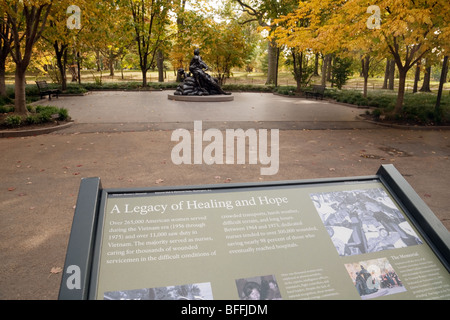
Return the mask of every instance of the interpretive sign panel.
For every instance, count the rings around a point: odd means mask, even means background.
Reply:
[[[189,187],[152,190],[102,190],[98,208],[95,243],[91,250],[92,259],[86,272],[89,287],[86,298],[95,299],[207,300],[340,299],[450,299],[450,280],[448,262],[448,231],[436,222],[434,215],[413,213],[417,199],[409,199],[410,189],[405,193],[395,191],[399,184],[390,185],[388,181],[396,171],[393,167],[384,167],[379,175],[371,177],[225,186]],[[60,292],[67,292],[66,285],[63,280]],[[435,226],[430,228],[430,220]]]

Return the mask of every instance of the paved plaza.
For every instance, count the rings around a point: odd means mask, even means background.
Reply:
[[[138,92],[111,92],[91,92],[84,96],[63,97],[38,102],[67,108],[74,122],[71,127],[45,135],[0,139],[0,177],[0,250],[2,257],[0,267],[0,299],[57,299],[68,241],[81,177],[100,177],[104,188],[127,188],[275,181],[374,175],[382,164],[393,164],[446,227],[450,231],[450,159],[450,130],[411,130],[379,126],[364,121],[357,116],[366,110],[319,100],[283,97],[266,93],[234,93],[235,101],[216,103],[192,103],[167,100],[168,91]],[[209,165],[205,164],[175,165],[171,159],[171,151],[176,142],[171,141],[172,131],[178,128],[192,129],[194,120],[202,120],[205,128],[254,128],[279,129],[279,170],[277,174],[261,176],[260,165],[238,164]]]
[[[290,98],[267,93],[233,93],[234,100],[225,102],[190,102],[169,100],[168,95],[171,91],[134,92],[114,91],[101,91],[90,93],[82,97],[77,96],[63,97],[44,102],[47,104],[67,108],[71,116],[79,126],[77,126],[82,132],[114,131],[139,131],[151,129],[172,129],[179,128],[181,122],[187,126],[192,126],[194,121],[201,120],[211,127],[229,128],[230,126],[242,128],[260,126],[266,128],[291,129],[336,129],[372,128],[376,126],[363,121],[358,117],[364,110],[333,103],[323,100]],[[74,132],[78,128],[73,128],[70,132]]]

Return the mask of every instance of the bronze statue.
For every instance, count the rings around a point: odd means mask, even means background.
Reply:
[[[175,95],[216,95],[223,94],[228,95],[231,93],[226,93],[222,89],[218,83],[217,79],[213,77],[204,71],[209,70],[208,66],[203,61],[199,53],[200,53],[199,49],[194,49],[194,56],[191,60],[189,68],[190,73],[187,75],[183,69],[178,70],[180,77],[183,81],[178,85]]]

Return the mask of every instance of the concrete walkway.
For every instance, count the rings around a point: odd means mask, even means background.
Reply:
[[[283,97],[269,93],[233,93],[235,101],[221,102],[189,102],[168,100],[168,95],[171,91],[126,92],[122,91],[96,91],[83,96],[65,96],[49,101],[39,101],[38,104],[52,105],[68,109],[70,115],[78,126],[70,129],[66,133],[78,130],[84,132],[113,131],[142,131],[150,129],[174,129],[180,127],[181,122],[186,128],[196,120],[208,122],[210,127],[218,128],[230,126],[230,121],[235,126],[242,128],[260,126],[267,128],[292,129],[339,129],[374,128],[375,125],[362,121],[358,118],[358,114],[365,113],[363,109],[353,108],[321,100]]]
[[[0,300],[43,299],[57,299],[72,221],[81,179],[87,177],[100,177],[104,188],[136,188],[276,181],[344,177],[374,175],[382,164],[393,164],[446,227],[450,231],[450,131],[426,130],[405,130],[376,126],[357,119],[362,110],[322,101],[287,98],[264,93],[234,93],[236,101],[216,104],[195,104],[167,100],[167,91],[157,92],[94,92],[82,97],[61,97],[52,101],[42,100],[38,104],[50,104],[67,108],[76,123],[71,128],[44,135],[0,139],[0,217]],[[172,141],[170,126],[177,128],[191,128],[194,120],[202,120],[204,128],[211,126],[217,128],[280,128],[279,171],[273,176],[260,175],[260,164],[176,165],[171,160],[171,152],[176,142]],[[316,130],[298,130],[304,128]]]

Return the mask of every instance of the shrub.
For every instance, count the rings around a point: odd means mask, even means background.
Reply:
[[[379,119],[382,113],[383,112],[379,109],[376,109],[372,111],[372,115],[376,118]]]
[[[42,123],[42,119],[40,115],[38,114],[30,114],[32,115],[28,115],[25,120],[26,123],[31,125],[32,124],[38,124]]]
[[[38,105],[37,107],[36,105],[36,114],[37,112],[40,116],[42,120],[42,122],[50,122],[54,119],[53,116],[54,115],[58,115],[58,119],[59,119],[60,113],[60,108],[55,107],[51,106],[42,106]]]
[[[4,121],[5,124],[10,127],[17,127],[21,125],[22,123],[22,117],[18,115],[10,115],[6,117]]]
[[[14,111],[14,106],[0,106],[0,113],[9,113]]]
[[[339,90],[340,89],[343,88],[342,87],[346,82],[349,78],[352,72],[351,68],[352,64],[352,63],[351,59],[347,58],[342,58],[336,57],[334,63],[332,67],[332,70],[335,76],[334,81]]]
[[[286,95],[295,95],[296,93],[297,88],[293,86],[280,86],[276,88],[275,87],[274,92],[275,92],[279,94]]]
[[[64,93],[73,94],[83,94],[87,92],[88,90],[84,87],[79,85],[69,84],[68,84],[66,89],[64,92]]]
[[[2,106],[7,105],[12,103],[13,101],[10,97],[6,96],[7,97],[0,96],[0,106]]]
[[[68,120],[69,118],[68,110],[64,108],[60,108],[58,112],[59,116],[59,118],[58,119],[62,121]]]
[[[244,84],[227,84],[221,87],[224,89],[222,90],[227,91],[237,91],[256,92],[271,92],[274,90],[273,89],[267,86],[250,85]]]

